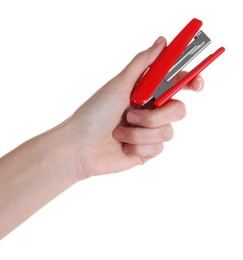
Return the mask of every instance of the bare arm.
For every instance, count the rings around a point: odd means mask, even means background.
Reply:
[[[75,164],[73,155],[69,146],[63,129],[58,128],[54,130],[31,139],[0,159],[0,236],[1,238],[12,230],[43,206],[59,194],[74,184],[77,180],[75,169]]]
[[[148,49],[138,54],[128,65],[124,70],[100,89],[93,96],[77,109],[71,117],[61,125],[26,142],[0,159],[0,238],[2,238],[23,222],[38,210],[54,198],[77,182],[91,176],[122,171],[142,163],[159,154],[163,149],[163,143],[171,139],[173,134],[172,122],[182,119],[185,114],[185,108],[182,102],[175,100],[170,101],[160,109],[150,110],[132,110],[127,112],[130,94],[135,83],[148,66],[153,62],[166,45],[165,39],[161,37]],[[202,78],[198,77],[188,86],[194,90],[202,88],[203,82]]]

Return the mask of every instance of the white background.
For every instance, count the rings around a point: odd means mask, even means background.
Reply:
[[[169,42],[194,16],[204,22],[202,29],[213,41],[202,56],[207,55],[223,45],[227,51],[202,73],[206,83],[202,93],[180,92],[177,97],[184,101],[187,107],[187,117],[182,121],[174,124],[175,135],[173,140],[166,143],[164,152],[146,165],[137,167],[123,173],[92,178],[79,183],[55,199],[29,219],[0,242],[0,260],[25,259],[113,259],[194,259],[243,259],[243,222],[242,111],[242,33],[241,26],[243,22],[240,1],[158,1],[154,0],[124,1],[100,0],[86,1],[58,1],[50,0],[34,1],[0,0],[0,157],[24,141],[56,125],[72,114],[74,110],[108,80],[115,75],[140,51],[150,46],[159,35],[164,35]]]

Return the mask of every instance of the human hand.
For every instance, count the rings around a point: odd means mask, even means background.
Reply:
[[[157,155],[163,150],[163,143],[171,139],[173,134],[172,122],[182,119],[185,114],[185,108],[183,102],[176,100],[171,100],[159,109],[130,109],[130,95],[134,86],[147,67],[149,67],[166,45],[165,39],[161,37],[148,49],[138,54],[128,65],[125,69],[101,88],[86,102],[78,108],[76,112],[67,120],[60,125],[49,130],[25,142],[4,156],[0,158],[0,195],[1,199],[0,222],[0,239],[7,234],[51,200],[78,181],[91,176],[108,173],[122,171],[143,163]],[[198,91],[203,85],[203,79],[199,76],[186,87]],[[177,77],[182,77],[184,72]]]
[[[185,116],[185,106],[181,101],[175,100],[171,100],[165,104],[162,108],[152,110],[144,109],[130,109],[130,94],[135,84],[147,67],[151,65],[166,45],[166,41],[163,37],[159,37],[151,47],[137,55],[120,73],[101,88],[88,100],[82,105],[79,108],[65,125],[67,126],[75,157],[75,168],[80,179],[96,175],[122,171],[143,163],[159,154],[163,149],[163,143],[171,139],[173,135],[173,130],[171,123],[181,119]],[[203,80],[199,75],[185,88],[197,91],[203,89]],[[181,72],[174,81],[183,76],[185,72]]]

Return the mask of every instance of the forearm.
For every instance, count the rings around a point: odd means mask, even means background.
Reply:
[[[123,171],[142,163],[159,154],[163,149],[163,143],[171,138],[173,134],[171,123],[181,119],[185,114],[184,104],[179,101],[171,100],[161,108],[152,110],[140,109],[128,110],[130,94],[139,78],[158,56],[166,45],[164,37],[159,37],[152,47],[138,54],[118,76],[111,80],[101,88],[70,117],[66,122],[52,130],[30,140],[0,159],[0,239],[7,234],[44,205],[78,181],[91,176]],[[201,84],[196,84],[196,79],[190,85],[195,91]]]
[[[24,221],[42,207],[58,195],[74,184],[78,180],[76,177],[76,168],[75,156],[73,156],[71,147],[69,147],[68,137],[62,129],[57,128],[34,138],[21,145],[11,152],[0,159],[0,239],[7,234]]]

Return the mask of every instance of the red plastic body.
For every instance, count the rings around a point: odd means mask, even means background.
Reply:
[[[187,24],[184,28],[174,39],[161,53],[158,57],[142,76],[137,83],[131,95],[131,106],[137,107],[145,105],[151,98],[153,94],[159,85],[185,49],[198,31],[202,25],[202,21],[194,18]],[[168,90],[158,98],[154,102],[154,107],[161,107],[165,103],[177,92],[187,84],[205,68],[214,60],[221,54],[226,50],[222,47],[212,54],[191,71],[181,80],[174,85]]]
[[[154,106],[156,107],[160,107],[167,102],[170,98],[187,84],[204,69],[220,55],[225,51],[224,47],[221,47],[215,52],[209,56],[204,60],[201,63],[188,73],[178,82],[174,85],[162,95],[154,101]]]
[[[194,18],[187,24],[184,28],[165,49],[161,53],[158,57],[149,68],[146,72],[140,79],[134,89],[131,95],[131,106],[137,106],[144,105],[151,97],[158,86],[164,78],[170,69],[175,63],[190,42],[198,31],[202,25],[202,21]]]

